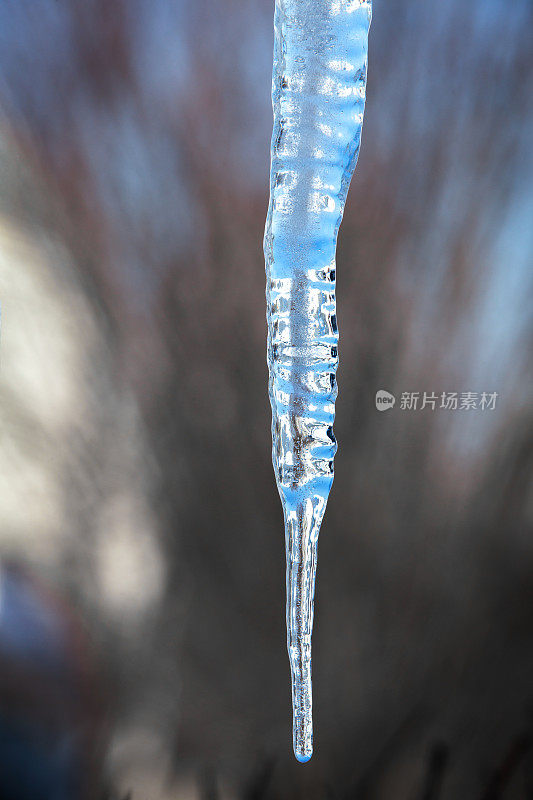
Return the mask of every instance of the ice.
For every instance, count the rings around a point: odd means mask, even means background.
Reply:
[[[264,242],[267,279],[267,302],[269,389],[272,411],[273,466],[284,512],[287,567],[287,638],[292,684],[294,754],[300,763],[310,760],[313,749],[311,665],[311,642],[318,536],[333,478],[333,461],[337,446],[333,433],[334,405],[337,393],[338,335],[335,306],[336,242],[350,180],[358,157],[365,100],[368,34],[371,18],[370,0],[276,0],[274,58],[272,87],[274,122],[271,150],[270,200]]]

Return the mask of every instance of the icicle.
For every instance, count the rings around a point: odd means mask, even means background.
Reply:
[[[287,638],[292,680],[293,724],[293,745],[296,758],[303,763],[312,756],[311,638],[318,535],[332,482],[336,444],[333,431],[338,336],[335,309],[335,256],[337,235],[351,178],[359,150],[365,98],[368,32],[371,18],[371,0],[276,0],[273,82],[274,129],[272,138],[270,200],[264,243],[267,278],[267,299],[269,390],[272,409],[273,464],[284,513],[287,568]]]

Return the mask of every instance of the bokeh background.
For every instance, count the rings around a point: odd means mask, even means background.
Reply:
[[[533,245],[533,8],[529,0],[376,1],[371,34],[367,109],[360,158],[348,200],[338,248],[338,317],[341,336],[335,482],[321,535],[314,640],[315,756],[307,766],[297,765],[291,753],[290,689],[284,627],[284,547],[281,510],[271,469],[262,237],[268,197],[273,0],[4,0],[0,4],[0,278],[2,295],[0,489],[0,794],[3,798],[175,800],[397,800],[533,798],[533,467],[531,266]],[[403,391],[498,392],[493,411],[400,410]],[[393,391],[398,405],[386,414],[375,411],[376,390]]]

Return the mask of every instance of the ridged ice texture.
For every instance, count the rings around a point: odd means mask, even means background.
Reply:
[[[292,682],[294,752],[298,761],[309,761],[313,746],[311,668],[311,641],[318,536],[332,482],[336,442],[333,434],[334,404],[337,393],[338,338],[335,301],[335,259],[337,235],[349,186],[359,150],[365,98],[368,32],[371,18],[371,2],[363,0],[276,0],[273,82],[274,129],[272,138],[270,200],[264,243],[267,278],[267,302],[269,389],[272,411],[273,463],[284,513],[287,568],[287,636]]]

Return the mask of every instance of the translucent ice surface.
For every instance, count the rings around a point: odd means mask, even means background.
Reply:
[[[311,639],[318,536],[332,482],[336,443],[332,428],[337,391],[338,339],[335,304],[336,243],[346,196],[359,151],[365,99],[368,31],[371,19],[370,0],[276,0],[273,87],[274,130],[272,135],[270,201],[264,243],[267,279],[267,302],[269,389],[272,411],[273,464],[284,513],[287,568],[287,637],[292,683],[294,753],[299,761],[309,761],[313,747],[311,665]]]

